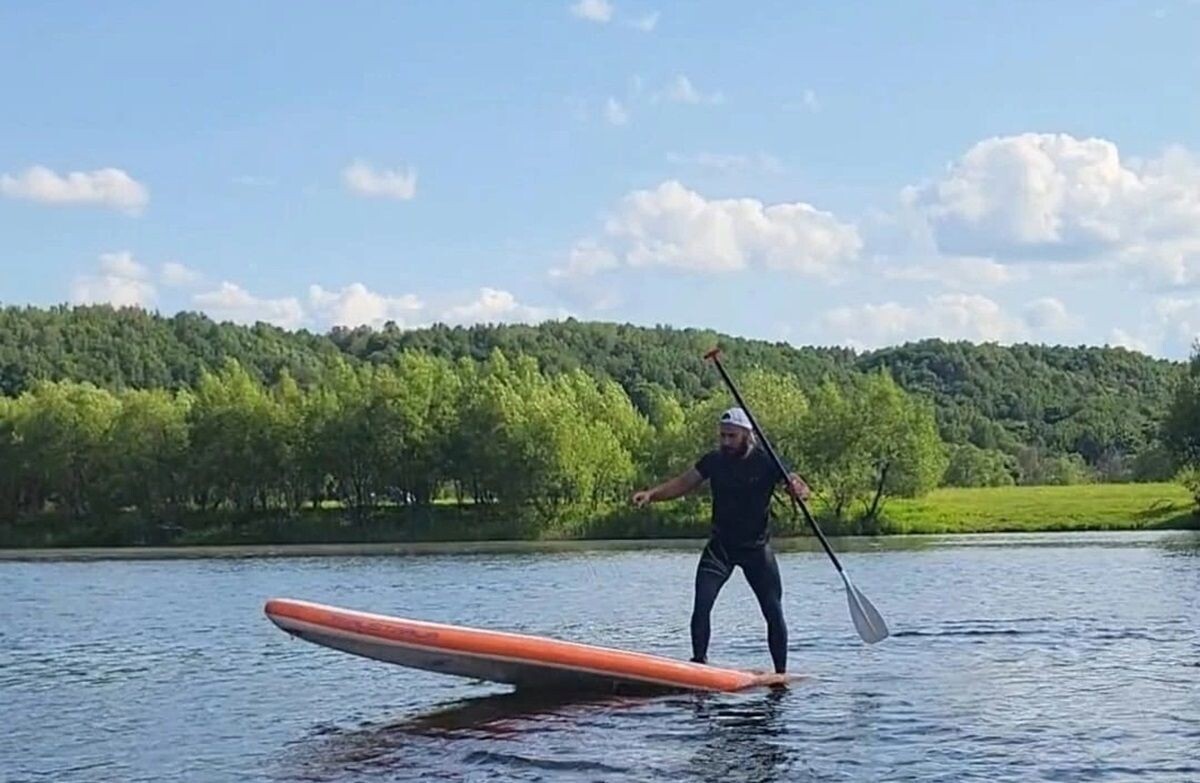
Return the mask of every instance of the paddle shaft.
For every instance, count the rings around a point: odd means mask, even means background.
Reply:
[[[786,482],[790,479],[788,472],[758,424],[751,411],[719,359],[719,349],[714,348],[705,354],[705,358],[713,362],[738,404],[746,414],[754,431],[773,461]],[[799,507],[807,522],[817,535],[825,551],[833,562],[839,573],[845,578],[843,569],[827,540],[803,501],[790,492],[788,492],[794,504]]]

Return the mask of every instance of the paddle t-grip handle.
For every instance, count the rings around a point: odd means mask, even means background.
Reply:
[[[720,347],[714,347],[704,354],[704,360],[710,360],[716,357],[720,354]]]

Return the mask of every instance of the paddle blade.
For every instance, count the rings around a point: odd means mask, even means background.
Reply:
[[[853,623],[860,636],[866,643],[871,644],[879,642],[888,637],[889,631],[882,617],[869,600],[850,583],[848,578],[845,582],[848,603]]]

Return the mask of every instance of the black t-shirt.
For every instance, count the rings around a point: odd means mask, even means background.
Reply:
[[[728,456],[716,449],[703,455],[694,465],[701,476],[710,481],[713,535],[729,547],[763,546],[769,539],[770,503],[773,488],[783,480],[771,456],[760,448],[754,448],[744,457]]]

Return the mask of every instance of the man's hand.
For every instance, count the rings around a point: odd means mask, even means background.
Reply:
[[[810,495],[810,490],[806,483],[800,478],[798,474],[793,473],[789,475],[788,488],[789,494],[798,499],[803,501],[808,499]]]
[[[637,507],[643,507],[652,501],[652,490],[642,490],[635,493],[632,497],[632,503]]]
[[[664,483],[649,489],[638,491],[632,497],[632,501],[635,506],[641,507],[655,501],[668,501],[680,497],[696,488],[703,480],[696,468],[692,467],[675,477]]]

